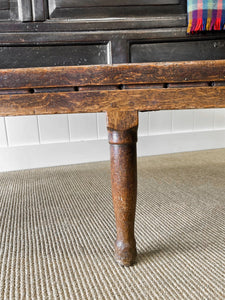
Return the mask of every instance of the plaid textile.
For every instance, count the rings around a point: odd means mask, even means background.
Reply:
[[[188,25],[187,32],[190,33],[207,30],[225,30],[225,0],[187,0],[188,21]]]

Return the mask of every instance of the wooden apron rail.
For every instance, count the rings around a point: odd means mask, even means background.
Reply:
[[[111,160],[112,193],[116,220],[117,236],[115,246],[115,255],[116,261],[123,265],[128,266],[134,263],[136,258],[136,244],[134,234],[134,225],[137,189],[137,177],[136,148],[138,121],[138,111],[158,110],[163,109],[220,108],[225,106],[225,60],[213,61],[194,61],[136,64],[105,65],[91,66],[57,67],[0,70],[0,116],[18,115],[73,113],[98,112],[107,111],[107,124],[109,137]]]
[[[225,91],[225,60],[212,61],[171,62],[159,63],[133,64],[86,66],[13,69],[0,70],[0,116],[15,115],[48,114],[93,112],[112,111],[117,111],[175,109],[202,108],[225,107],[224,95]]]

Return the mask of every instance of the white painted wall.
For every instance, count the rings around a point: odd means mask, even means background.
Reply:
[[[0,171],[6,171],[59,165],[80,163],[94,161],[109,160],[109,148],[107,140],[106,121],[104,112],[96,114],[83,114],[40,116],[8,117],[0,117]],[[208,149],[219,148],[225,147],[225,109],[201,109],[199,110],[165,111],[140,113],[138,156]]]

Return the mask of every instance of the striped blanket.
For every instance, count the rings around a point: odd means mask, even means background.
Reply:
[[[187,0],[188,21],[188,25],[187,32],[190,33],[207,30],[209,31],[214,30],[225,30],[225,0]]]

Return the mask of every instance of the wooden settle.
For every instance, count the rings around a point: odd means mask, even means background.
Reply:
[[[111,160],[112,193],[117,231],[117,236],[115,246],[115,258],[118,263],[125,266],[132,265],[135,261],[137,252],[134,231],[135,212],[137,192],[137,172],[136,149],[138,121],[138,111],[168,109],[204,108],[225,107],[225,60],[207,61],[174,62],[102,66],[86,66],[12,69],[0,70],[0,116],[18,115],[73,113],[98,112],[107,111],[107,125],[109,137]]]
[[[138,112],[170,109],[219,108],[225,107],[225,32],[218,32],[187,35],[187,0],[94,0],[13,0],[0,0],[0,116],[12,116],[67,113],[106,112],[111,156],[112,190],[117,230],[115,253],[116,260],[123,265],[134,264],[136,253],[134,230],[134,222],[137,186],[136,155],[136,147],[138,120]]]

